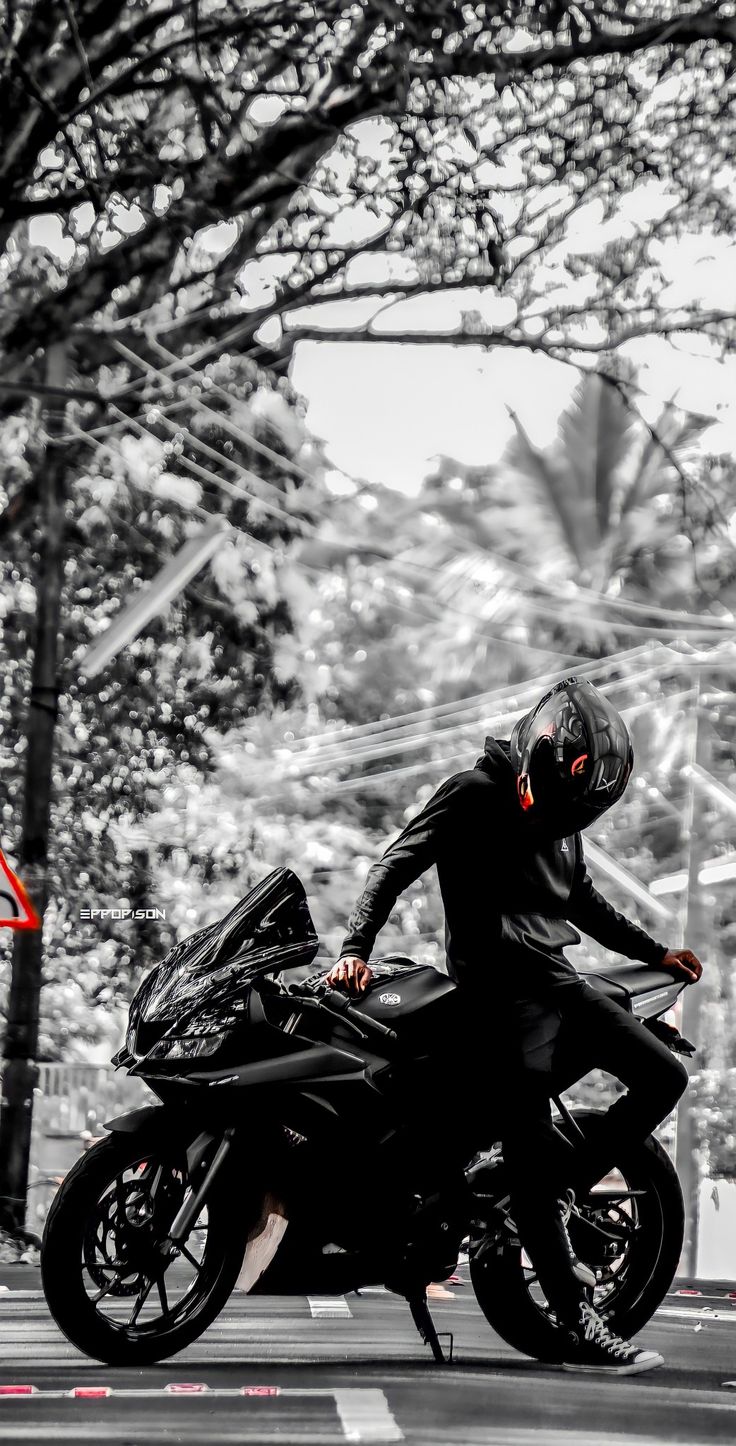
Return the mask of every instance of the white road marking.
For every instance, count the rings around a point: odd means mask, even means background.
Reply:
[[[736,1312],[730,1311],[719,1312],[707,1307],[696,1309],[681,1307],[660,1307],[653,1319],[655,1320],[660,1317],[685,1319],[702,1325],[712,1321],[725,1322],[736,1325]]]
[[[394,1418],[383,1391],[379,1389],[339,1388],[333,1392],[336,1407],[346,1440],[353,1443],[402,1441],[404,1437]]]
[[[352,1312],[344,1296],[334,1298],[317,1296],[319,1297],[307,1297],[312,1318],[352,1318]]]
[[[333,1399],[345,1440],[351,1443],[399,1442],[405,1439],[394,1418],[382,1389],[373,1388],[336,1388],[244,1387],[209,1387],[204,1383],[172,1383],[167,1386],[151,1388],[117,1388],[98,1385],[91,1387],[74,1386],[63,1389],[35,1389],[27,1394],[0,1395],[0,1400],[21,1401],[58,1400],[63,1399],[94,1400],[114,1398],[130,1400],[177,1399],[189,1402],[202,1399],[211,1402],[214,1397],[245,1400],[281,1398]],[[38,1434],[39,1427],[29,1427],[30,1434]],[[84,1430],[77,1435],[85,1440]],[[259,1433],[259,1439],[268,1439]],[[244,1427],[249,1426],[246,1417]],[[53,1432],[58,1435],[56,1425]]]

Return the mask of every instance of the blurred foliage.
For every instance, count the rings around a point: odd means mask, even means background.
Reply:
[[[482,597],[489,598],[489,621],[515,627],[514,639],[529,645],[538,637],[541,617],[550,645],[566,651],[616,651],[625,639],[654,638],[724,636],[736,599],[736,556],[729,527],[733,514],[734,466],[732,459],[708,457],[699,442],[708,421],[667,406],[650,422],[632,412],[629,396],[638,390],[633,372],[620,387],[597,375],[584,374],[560,420],[555,443],[543,449],[534,446],[518,416],[514,415],[516,435],[496,465],[474,468],[445,457],[417,499],[403,509],[432,519],[435,528],[414,555],[432,579],[433,594],[446,605],[469,608]]]
[[[696,259],[734,234],[734,17],[732,4],[412,4],[409,0],[244,6],[233,0],[68,0],[57,6],[0,2],[0,277],[2,374],[19,389],[2,391],[3,567],[2,838],[11,856],[17,839],[38,537],[36,486],[43,459],[43,411],[32,395],[49,341],[67,341],[70,385],[106,394],[104,409],[79,394],[66,408],[70,544],[64,604],[64,661],[55,781],[53,904],[46,915],[45,1054],[108,1053],[135,980],[175,937],[220,914],[266,870],[288,861],[304,876],[328,958],[368,866],[386,840],[449,772],[473,764],[486,729],[503,734],[533,691],[579,662],[628,649],[604,674],[631,717],[639,761],[637,784],[597,836],[645,884],[685,867],[693,648],[718,643],[733,602],[731,464],[697,452],[700,423],[667,406],[648,430],[623,345],[646,335],[696,336],[704,355],[719,359],[734,340],[729,299],[671,287],[667,270],[672,242],[687,240]],[[607,374],[605,383],[587,374],[553,449],[537,451],[522,430],[500,467],[470,469],[443,458],[415,504],[330,475],[281,370],[305,338],[432,340],[412,302],[433,292],[458,293],[444,335],[458,345],[529,348]],[[90,643],[201,523],[216,513],[233,529],[209,568],[94,681],[79,681],[79,662]],[[440,964],[441,912],[433,880],[422,880],[401,901],[380,943]],[[725,656],[711,666],[713,767],[723,783],[734,784],[730,670]],[[721,884],[712,911],[709,1009],[725,1011],[734,890]],[[167,921],[80,927],[79,906],[165,906]],[[713,853],[728,852],[731,821],[712,806],[702,820]],[[704,1081],[735,1065],[710,1031]],[[724,1114],[707,1124],[721,1169],[730,1149]],[[635,911],[623,886],[604,885],[619,906]]]
[[[297,403],[287,382],[278,384],[248,359],[238,358],[208,368],[210,402],[180,431],[167,429],[158,413],[149,412],[145,428],[116,435],[93,453],[71,433],[67,444],[74,481],[67,505],[68,558],[65,571],[63,658],[54,785],[55,798],[51,887],[55,901],[48,913],[44,1055],[94,1041],[101,1027],[89,1004],[110,1005],[118,992],[129,995],[133,971],[149,965],[171,937],[154,923],[79,925],[80,907],[155,907],[159,902],[145,844],[121,857],[112,825],[123,815],[139,830],[177,784],[196,789],[213,765],[213,741],[266,707],[287,702],[297,686],[292,669],[273,666],[282,639],[292,628],[290,602],[278,578],[285,551],[309,513],[308,488],[287,471],[292,464],[311,484],[320,467],[318,450],[306,435]],[[39,523],[31,509],[16,525],[14,554],[2,565],[2,692],[0,699],[3,844],[13,857],[17,850],[24,755],[23,735],[32,644]],[[91,643],[156,574],[177,549],[213,515],[230,526],[205,576],[196,576],[173,603],[95,679],[80,677],[80,663]],[[199,480],[186,469],[185,437],[220,451],[222,466]],[[22,465],[32,465],[35,440],[31,430],[16,439]],[[258,464],[257,490],[224,479]],[[235,396],[238,436],[231,432],[228,387]],[[256,449],[275,446],[279,467]]]

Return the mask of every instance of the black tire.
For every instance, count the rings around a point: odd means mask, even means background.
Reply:
[[[45,1227],[41,1253],[42,1283],[50,1313],[69,1340],[82,1352],[110,1364],[138,1366],[169,1357],[196,1340],[221,1311],[232,1291],[242,1262],[249,1226],[258,1215],[240,1199],[236,1215],[226,1190],[213,1191],[207,1206],[208,1218],[206,1240],[192,1290],[170,1316],[162,1315],[159,1327],[149,1321],[131,1326],[107,1318],[91,1298],[85,1283],[85,1271],[91,1275],[92,1284],[99,1284],[99,1267],[84,1266],[89,1254],[89,1230],[103,1197],[126,1170],[132,1170],[141,1158],[179,1166],[184,1152],[145,1131],[141,1134],[113,1134],[93,1146],[73,1167],[53,1201]],[[133,1293],[127,1287],[111,1290],[106,1303]]]
[[[609,1282],[607,1288],[596,1292],[595,1303],[613,1330],[626,1339],[636,1334],[650,1319],[663,1300],[676,1273],[684,1240],[684,1206],[680,1183],[670,1159],[658,1141],[650,1136],[643,1144],[632,1146],[616,1165],[629,1188],[647,1192],[635,1201],[638,1228],[633,1234],[618,1273]],[[475,1295],[491,1327],[510,1345],[524,1354],[543,1360],[559,1360],[562,1354],[561,1331],[540,1300],[532,1293],[518,1240],[500,1235],[498,1245],[471,1263],[470,1272]],[[585,1260],[585,1251],[570,1230],[579,1257]],[[580,1112],[574,1116],[584,1130],[586,1113]]]

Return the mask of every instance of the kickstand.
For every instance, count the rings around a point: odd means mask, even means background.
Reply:
[[[449,1336],[449,1349],[447,1357],[444,1352],[427,1304],[426,1294],[407,1297],[413,1320],[423,1341],[431,1347],[435,1361],[440,1364],[452,1363],[454,1340],[451,1332],[441,1334]]]

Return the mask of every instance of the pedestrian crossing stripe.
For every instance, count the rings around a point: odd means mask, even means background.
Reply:
[[[322,1297],[307,1297],[312,1318],[351,1318],[352,1314],[349,1306],[344,1296],[334,1298]]]

